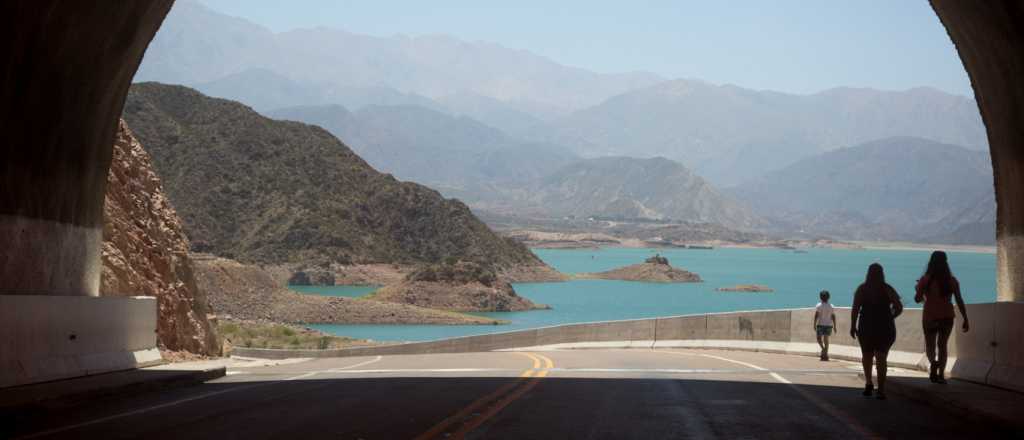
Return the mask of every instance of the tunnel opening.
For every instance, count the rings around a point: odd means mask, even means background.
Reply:
[[[3,196],[0,200],[0,241],[8,245],[0,260],[0,294],[11,297],[42,296],[97,296],[98,287],[98,246],[101,239],[103,194],[115,131],[130,81],[147,46],[173,2],[161,1],[118,8],[113,13],[101,6],[16,2],[4,6],[7,67],[0,118],[4,140]],[[1016,69],[1021,63],[1021,7],[1012,1],[970,5],[936,0],[931,3],[956,45],[971,80],[987,132],[992,160],[997,211],[997,300],[1004,303],[1024,301],[1024,251],[1024,213],[1020,209],[1019,191],[1024,191],[1024,152],[1021,147],[1024,94]],[[12,303],[3,307],[6,313],[24,312],[26,307]]]

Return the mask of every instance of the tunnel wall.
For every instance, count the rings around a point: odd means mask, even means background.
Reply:
[[[1013,0],[964,1],[960,0],[930,0],[933,8],[949,33],[972,83],[979,109],[987,131],[992,160],[997,211],[996,227],[997,241],[997,280],[999,301],[1024,301],[1024,2]]]
[[[0,182],[0,294],[71,295],[98,295],[103,218],[103,199],[114,137],[128,88],[145,50],[173,2],[168,0],[106,2],[45,0],[15,0],[0,2]]]
[[[27,295],[0,295],[0,388],[140,367],[161,361],[161,356],[156,347],[156,299],[151,297],[70,297]]]
[[[571,324],[518,331],[445,339],[435,341],[329,350],[277,350],[234,347],[232,355],[261,358],[332,357],[477,352],[512,349],[657,348],[718,348],[817,356],[819,352],[813,322],[814,309],[796,309],[721,313],[632,320]],[[953,377],[1024,391],[1024,350],[1019,343],[1024,337],[1024,304],[1000,302],[967,306],[973,329],[966,334],[958,330],[950,341],[949,371]],[[889,357],[890,365],[927,370],[920,309],[906,309],[897,320],[897,338]],[[830,355],[838,359],[860,360],[860,348],[849,335],[850,308],[836,308],[838,330],[833,337]],[[960,328],[959,317],[955,328]]]

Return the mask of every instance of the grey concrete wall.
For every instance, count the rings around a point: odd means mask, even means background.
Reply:
[[[74,296],[0,295],[0,351],[0,387],[6,387],[132,368],[160,361],[160,355],[156,347],[157,303],[154,297],[98,297]]]

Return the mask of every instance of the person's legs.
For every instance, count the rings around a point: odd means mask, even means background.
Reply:
[[[821,340],[822,338],[823,344],[822,346],[823,350],[823,357],[826,361],[827,360],[829,359],[828,355],[829,347],[829,335],[825,335],[820,337]]]
[[[944,320],[939,326],[937,333],[937,343],[938,355],[935,369],[936,371],[936,380],[940,383],[945,383],[944,374],[948,357],[948,341],[951,335],[953,326],[953,320]]]
[[[938,365],[938,360],[936,356],[936,344],[937,330],[933,322],[925,321],[923,324],[923,329],[925,344],[925,352],[930,365],[930,379],[934,382],[936,378],[936,373]]]
[[[821,355],[823,358],[824,354],[825,347],[823,343],[823,337],[821,334],[821,332],[816,330],[816,340],[820,348],[822,354]]]
[[[863,394],[866,396],[870,396],[873,389],[874,388],[872,378],[873,350],[862,346],[862,364],[865,380],[865,389]]]
[[[877,371],[877,395],[879,399],[885,399],[885,385],[887,370],[887,359],[888,351],[877,351],[875,354],[877,361],[876,367]]]

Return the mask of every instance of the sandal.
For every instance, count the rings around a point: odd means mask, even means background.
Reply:
[[[871,396],[874,389],[874,387],[873,383],[867,383],[863,392],[863,396],[869,397]]]
[[[887,397],[884,391],[880,390],[879,390],[876,395],[876,399],[881,400],[887,400]]]

